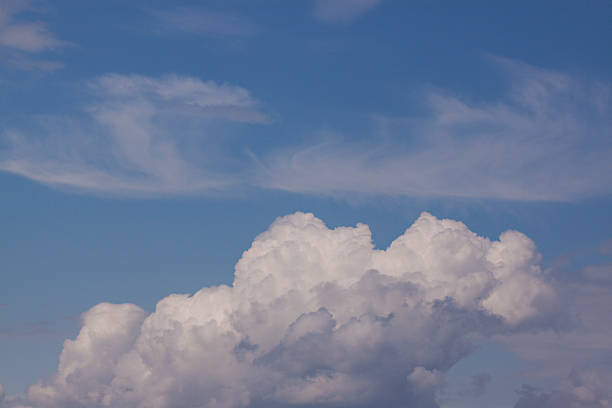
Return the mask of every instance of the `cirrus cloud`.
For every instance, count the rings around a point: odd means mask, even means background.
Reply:
[[[225,189],[236,184],[237,177],[231,163],[217,150],[222,143],[221,136],[233,124],[250,123],[263,124],[269,122],[269,118],[260,108],[260,103],[241,87],[188,77],[171,75],[156,78],[137,75],[107,74],[85,83],[88,100],[81,112],[73,117],[43,117],[34,121],[34,129],[30,132],[7,130],[4,135],[8,147],[0,157],[0,169],[21,175],[49,185],[84,191],[132,196],[199,193]]]
[[[373,116],[377,129],[365,137],[358,135],[343,138],[336,132],[327,132],[314,139],[278,138],[258,146],[237,140],[234,136],[247,125],[271,124],[271,119],[260,102],[242,87],[177,75],[155,77],[111,74],[103,75],[85,83],[88,96],[83,108],[67,114],[33,118],[21,127],[8,128],[2,133],[6,148],[0,150],[0,168],[60,188],[99,193],[142,197],[236,191],[250,187],[338,197],[385,195],[391,196],[485,198],[526,201],[574,201],[612,194],[612,179],[605,176],[612,172],[612,85],[598,81],[582,79],[501,58],[490,57],[508,78],[508,90],[496,100],[474,103],[441,91],[428,91],[423,97],[429,113],[407,118],[393,118],[382,115]],[[250,147],[259,153],[247,157]]]
[[[378,115],[373,118],[380,129],[365,140],[353,137],[324,136],[322,141],[278,149],[261,158],[257,183],[262,186],[296,192],[337,196],[351,194],[382,194],[395,196],[488,198],[531,201],[568,201],[604,195],[612,193],[612,160],[612,85],[578,78],[552,71],[541,69],[507,59],[491,57],[495,64],[505,73],[509,83],[508,92],[498,100],[479,103],[469,102],[445,92],[435,91],[426,93],[424,100],[430,114],[418,117],[394,118]]]

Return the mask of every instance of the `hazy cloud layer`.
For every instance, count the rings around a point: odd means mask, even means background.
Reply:
[[[171,295],[159,302],[154,312],[148,315],[136,305],[99,304],[83,315],[83,325],[76,339],[65,341],[56,375],[29,388],[26,402],[34,407],[246,407],[337,406],[436,407],[435,394],[444,382],[444,372],[473,350],[471,338],[503,333],[516,333],[548,326],[556,303],[556,295],[539,266],[539,256],[532,241],[518,231],[505,231],[496,242],[477,236],[460,222],[438,219],[425,213],[385,250],[374,249],[367,225],[330,229],[311,214],[298,213],[276,220],[268,230],[257,237],[236,265],[234,285],[203,288],[194,295]]]
[[[28,132],[9,130],[4,134],[8,148],[0,156],[0,168],[47,184],[101,193],[136,195],[182,194],[226,189],[240,178],[233,173],[231,159],[217,150],[223,141],[221,135],[227,136],[227,126],[233,123],[266,123],[269,119],[259,108],[259,103],[243,88],[189,77],[167,76],[156,78],[134,75],[105,75],[86,83],[88,102],[81,113],[71,117],[51,117],[35,118],[33,129]]]
[[[315,18],[319,21],[326,23],[348,23],[353,21],[377,6],[382,0],[315,0],[313,13]]]
[[[297,192],[336,195],[355,193],[424,196],[486,197],[517,200],[570,200],[612,193],[612,160],[612,87],[608,84],[578,79],[562,74],[503,59],[494,59],[510,81],[506,96],[499,100],[485,103],[472,103],[444,93],[432,92],[424,98],[430,112],[429,116],[402,119],[382,117],[376,118],[382,131],[365,141],[355,141],[354,136],[342,140],[337,137],[304,147],[272,152],[263,162],[259,176],[259,185]]]

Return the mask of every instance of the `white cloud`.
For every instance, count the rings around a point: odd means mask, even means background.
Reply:
[[[382,0],[315,0],[313,16],[321,22],[330,23],[347,23],[353,21],[377,6]]]
[[[468,385],[463,388],[459,390],[459,395],[464,396],[479,397],[485,393],[487,386],[492,380],[492,376],[488,373],[479,373],[472,376]]]
[[[259,103],[243,88],[189,77],[167,76],[156,78],[134,75],[104,75],[86,84],[90,100],[81,113],[72,117],[46,117],[36,122],[37,128],[26,134],[16,131],[6,131],[4,136],[9,147],[0,158],[0,169],[22,175],[40,182],[60,187],[102,193],[133,195],[183,194],[225,189],[237,182],[232,174],[231,161],[218,152],[225,126],[230,123],[266,123],[269,119],[259,108]],[[222,172],[214,166],[225,166]]]
[[[494,59],[511,79],[508,91],[499,101],[475,104],[438,92],[429,93],[425,99],[431,114],[411,119],[376,116],[379,131],[370,138],[351,137],[344,140],[324,135],[324,142],[307,146],[264,144],[250,161],[236,149],[241,146],[231,137],[237,130],[237,124],[270,123],[270,118],[245,88],[182,76],[104,75],[87,83],[89,98],[81,112],[32,120],[28,129],[7,129],[3,136],[8,149],[0,150],[0,168],[53,186],[84,191],[132,196],[150,196],[226,192],[249,186],[310,194],[341,196],[382,194],[391,196],[488,198],[533,201],[541,200],[570,201],[612,194],[612,161],[612,85],[584,80],[502,59]]]
[[[356,193],[420,196],[484,197],[517,200],[573,200],[612,193],[612,160],[612,87],[608,84],[574,78],[570,76],[529,66],[517,62],[496,58],[496,62],[510,77],[510,89],[502,99],[485,103],[473,103],[439,92],[431,92],[424,99],[431,113],[428,117],[396,119],[379,116],[376,120],[381,130],[366,141],[359,141],[353,136],[344,141],[331,138],[304,148],[291,147],[271,152],[262,158],[258,178],[261,186],[305,193],[336,195]]]
[[[61,63],[53,61],[44,61],[33,59],[29,55],[54,50],[69,45],[69,43],[58,39],[56,35],[47,28],[46,24],[40,21],[28,21],[17,17],[24,12],[37,12],[29,0],[5,0],[0,5],[0,51],[6,54],[5,59],[13,65],[23,69],[37,69],[49,71],[62,67]]]
[[[0,45],[7,47],[15,48],[22,51],[29,52],[39,52],[45,50],[57,48],[64,45],[64,43],[56,39],[46,28],[43,23],[37,22],[31,23],[13,24],[5,26],[0,29]]]
[[[244,407],[337,406],[436,407],[435,394],[443,382],[443,373],[472,351],[471,338],[502,332],[532,330],[548,318],[546,305],[554,303],[555,295],[538,265],[539,258],[531,241],[517,232],[506,232],[496,242],[477,236],[460,222],[438,219],[425,213],[385,250],[375,250],[367,225],[330,229],[311,214],[298,213],[277,219],[267,231],[258,236],[236,265],[234,285],[203,288],[193,295],[171,295],[161,300],[149,316],[135,305],[99,304],[84,314],[82,328],[75,340],[66,340],[56,375],[29,388],[26,402],[38,408],[71,407]],[[527,280],[539,290],[524,292],[524,286],[515,284]],[[514,297],[497,295],[511,291]]]
[[[612,282],[609,278],[610,266],[604,263],[603,265],[587,265],[576,271],[554,271],[562,284],[558,285],[558,296],[563,299],[564,314],[571,317],[563,331],[545,330],[535,333],[524,332],[496,336],[496,341],[501,342],[518,355],[523,363],[523,377],[525,382],[535,386],[526,386],[521,390],[517,408],[546,407],[570,408],[611,407],[612,396],[610,385],[612,381],[612,366],[610,365],[612,329]],[[589,251],[574,254],[574,261],[580,262],[580,256],[590,260],[594,255]]]
[[[409,383],[419,391],[426,390],[435,389],[439,387],[443,384],[444,380],[444,376],[440,371],[436,370],[428,370],[423,367],[418,366],[409,374],[407,378]]]

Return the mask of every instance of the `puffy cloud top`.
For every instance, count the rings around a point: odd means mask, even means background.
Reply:
[[[374,249],[368,225],[330,229],[312,214],[298,213],[277,219],[267,231],[258,236],[236,265],[234,285],[203,288],[192,296],[175,294],[162,299],[148,316],[135,305],[99,304],[84,314],[82,329],[75,340],[66,340],[56,375],[30,388],[27,396],[33,407],[287,407],[296,405],[339,406],[404,406],[412,404],[435,407],[435,390],[442,385],[444,372],[472,350],[471,337],[525,328],[553,304],[556,296],[538,265],[539,256],[532,241],[517,231],[504,232],[496,242],[476,235],[460,222],[438,219],[426,212],[385,250]]]

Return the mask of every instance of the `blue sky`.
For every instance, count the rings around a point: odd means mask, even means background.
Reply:
[[[328,316],[297,304],[281,343],[266,338],[254,346],[272,348],[257,358],[270,362],[269,382],[242,391],[251,398],[234,400],[215,392],[245,378],[229,372],[220,385],[203,379],[204,397],[169,387],[156,403],[170,397],[180,406],[205,405],[209,394],[228,406],[371,405],[391,394],[385,404],[452,407],[611,406],[612,351],[606,340],[611,333],[612,233],[612,53],[612,4],[606,1],[514,3],[363,0],[126,2],[101,2],[4,0],[0,5],[0,300],[0,407],[148,405],[151,383],[132,387],[143,392],[135,400],[79,399],[75,395],[107,392],[109,378],[121,379],[126,366],[121,356],[142,353],[138,345],[116,353],[117,363],[94,381],[66,385],[68,367],[78,367],[83,378],[96,371],[86,361],[100,351],[77,353],[63,342],[78,337],[73,346],[83,350],[81,332],[100,330],[87,310],[103,302],[135,304],[144,309],[91,309],[130,324],[133,315],[150,316],[135,331],[143,334],[157,315],[156,303],[172,293],[197,293],[201,288],[233,284],[235,264],[246,265],[269,236],[282,248],[285,221],[274,220],[298,211],[311,212],[330,228],[368,224],[375,247],[384,250],[426,211],[438,219],[460,220],[473,232],[494,242],[505,230],[517,230],[533,240],[541,257],[513,272],[519,276],[529,271],[529,287],[506,296],[528,300],[533,286],[541,289],[541,315],[516,316],[494,302],[493,287],[507,283],[500,275],[474,299],[478,306],[465,305],[453,279],[442,293],[455,298],[458,310],[486,314],[482,329],[456,335],[474,347],[451,357],[441,351],[464,346],[442,337],[427,339],[441,348],[420,363],[406,356],[404,372],[374,358],[365,370],[386,372],[384,384],[333,365],[320,379],[309,371],[286,384],[274,379],[286,362],[301,361],[288,341],[301,322],[320,322]],[[305,267],[299,261],[310,244],[307,225],[321,229],[321,242],[340,240],[315,220],[287,217],[301,250],[291,256],[297,263],[279,267],[272,258],[263,264],[276,279]],[[412,249],[437,248],[440,265],[462,277],[483,266],[464,266],[450,250],[473,240],[459,228],[456,240],[441,248],[425,240]],[[337,310],[321,299],[319,305],[336,320],[335,335],[340,336],[345,307],[363,293],[350,290]],[[433,282],[410,280],[435,310]],[[405,343],[391,344],[403,358],[413,351],[414,334],[406,334]],[[521,240],[506,251],[517,260],[531,247]],[[384,274],[392,261],[376,261],[378,255],[359,249]],[[243,317],[245,345],[259,334]],[[258,296],[240,292],[252,304],[266,302],[263,288]],[[260,286],[248,280],[236,282],[234,292]],[[320,282],[344,282],[339,268]],[[347,396],[371,386],[359,403]],[[183,307],[203,319],[196,307],[176,305],[176,319]],[[487,320],[491,315],[507,323],[503,330]],[[336,260],[337,254],[321,246],[320,253]],[[438,260],[423,268],[437,274]],[[192,369],[177,369],[177,379]]]

